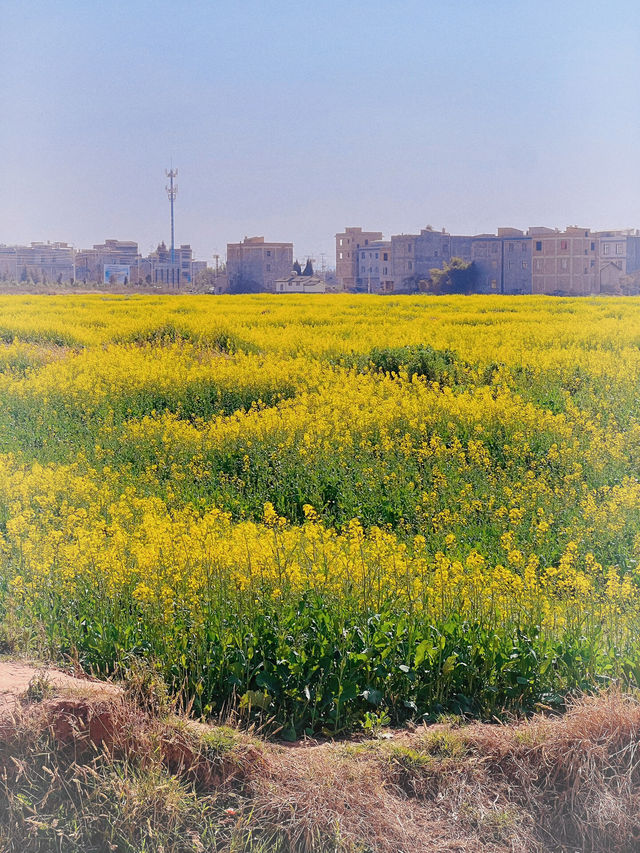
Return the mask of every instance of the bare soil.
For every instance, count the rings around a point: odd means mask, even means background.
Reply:
[[[104,698],[116,696],[122,691],[115,684],[72,675],[55,668],[9,660],[0,662],[0,713],[14,708],[27,698],[31,687],[39,690],[51,698],[66,696]]]

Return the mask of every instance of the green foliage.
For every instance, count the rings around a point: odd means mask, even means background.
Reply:
[[[445,262],[442,268],[430,268],[427,289],[434,294],[467,294],[474,291],[477,279],[477,271],[473,262],[469,263],[457,257],[452,257],[450,261]]]
[[[401,371],[406,372],[409,381],[415,376],[421,377],[430,382],[437,382],[448,385],[454,384],[461,377],[462,371],[457,358],[454,353],[448,350],[435,350],[430,345],[422,345],[379,348],[372,349],[369,355],[369,361],[373,368],[384,373],[392,373],[398,375]]]

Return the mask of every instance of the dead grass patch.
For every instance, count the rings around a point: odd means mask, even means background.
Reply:
[[[221,851],[256,853],[421,853],[444,851],[483,853],[542,853],[546,851],[635,851],[640,849],[640,767],[640,704],[632,697],[614,693],[577,701],[563,717],[541,717],[515,725],[438,725],[365,742],[303,745],[295,750],[260,740],[230,727],[202,725],[178,716],[161,716],[122,696],[47,698],[14,708],[0,718],[0,849],[15,853],[110,850]]]

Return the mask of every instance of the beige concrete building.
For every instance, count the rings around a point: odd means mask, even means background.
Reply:
[[[177,289],[192,282],[194,273],[193,251],[188,243],[174,248],[174,263],[171,262],[171,250],[162,242],[145,259],[140,255],[137,242],[108,239],[102,244],[95,244],[92,249],[81,250],[76,253],[76,278],[81,281],[107,282],[117,277],[117,283],[162,285]]]
[[[344,232],[336,234],[336,276],[339,290],[353,290],[357,288],[358,270],[358,250],[369,246],[372,242],[382,240],[383,236],[379,231],[365,232],[359,227],[347,227]]]
[[[245,237],[242,243],[227,244],[227,273],[230,292],[275,292],[275,280],[287,277],[293,270],[293,243],[265,242],[264,236],[258,237]]]
[[[90,249],[79,250],[76,254],[76,276],[78,280],[88,282],[104,282],[105,267],[114,266],[129,267],[127,278],[129,282],[138,280],[140,276],[138,268],[141,261],[141,257],[138,248],[138,243],[134,241],[123,241],[115,239],[108,239],[102,244],[96,244]]]
[[[532,293],[537,294],[583,296],[600,292],[598,273],[598,237],[588,229],[572,226],[561,232],[556,229],[541,227],[530,228],[528,234],[531,238],[532,268]]]
[[[69,244],[62,242],[32,242],[29,246],[15,245],[0,245],[0,279],[21,282],[64,283],[73,281],[75,277],[74,250]]]

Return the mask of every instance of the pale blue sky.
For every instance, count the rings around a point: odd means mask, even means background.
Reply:
[[[0,19],[0,243],[66,239],[81,248],[110,237],[138,240],[144,253],[170,232],[164,172],[171,158],[179,170],[175,241],[191,242],[198,257],[208,259],[245,235],[264,234],[268,240],[294,240],[297,255],[325,253],[333,266],[335,233],[350,224],[391,233],[414,232],[428,224],[457,233],[492,231],[499,225],[583,225],[593,227],[640,227],[640,6],[636,0],[529,2],[494,0],[400,0],[396,2],[252,0],[94,2],[90,0],[1,0]]]

